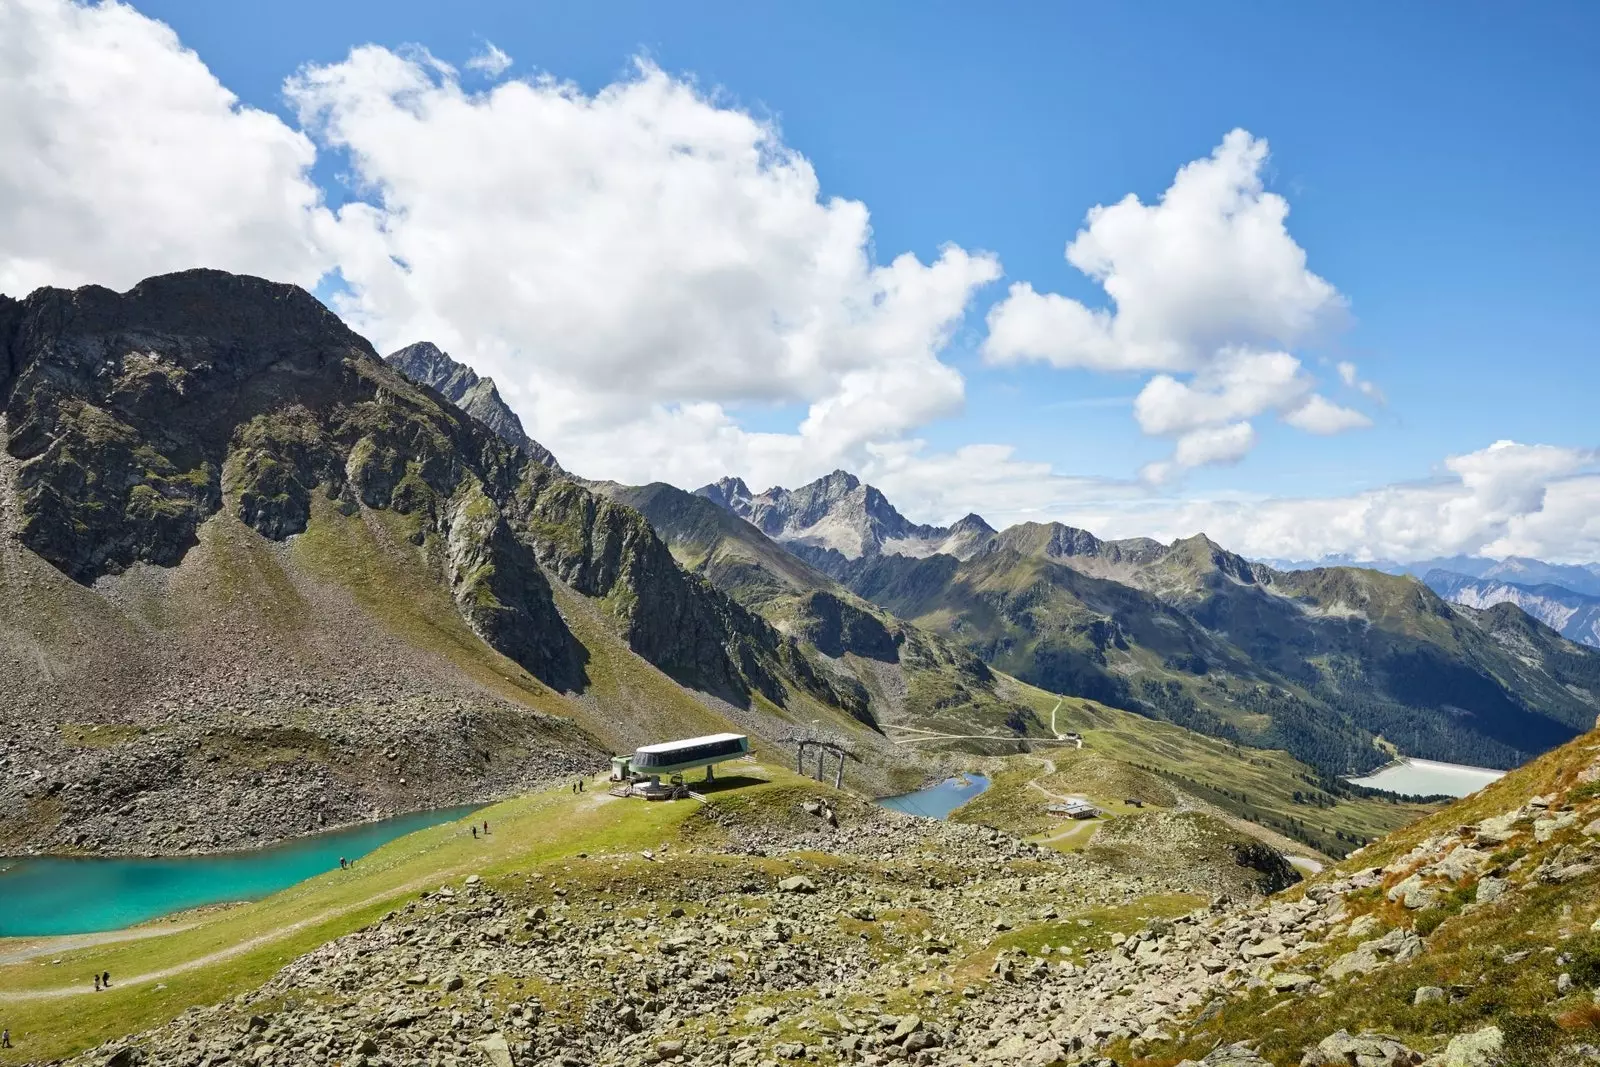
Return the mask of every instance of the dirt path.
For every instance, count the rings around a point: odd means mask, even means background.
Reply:
[[[199,925],[198,921],[85,934],[14,939],[21,946],[0,954],[0,965],[12,964],[39,957],[107,944],[146,939],[184,931]]]
[[[361,900],[331,908],[304,919],[213,952],[166,968],[130,976],[117,975],[112,988],[150,983],[217,963],[345,914],[462,875],[466,865],[443,871],[435,871],[395,887],[391,887]],[[0,1003],[42,999],[93,992],[92,983],[82,983],[54,988],[9,992],[0,990]],[[104,940],[87,942],[95,944],[155,935],[131,931],[113,931]],[[589,790],[585,807],[595,807],[615,799],[603,791]],[[64,951],[88,945],[65,946],[58,943],[52,951]],[[92,939],[101,935],[83,935]],[[160,930],[164,933],[176,930]]]

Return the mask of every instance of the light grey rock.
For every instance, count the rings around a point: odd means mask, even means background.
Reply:
[[[1323,1039],[1316,1047],[1306,1052],[1301,1060],[1302,1067],[1408,1067],[1421,1062],[1422,1056],[1395,1038],[1383,1034],[1367,1033],[1353,1035],[1341,1029]]]
[[[1491,1067],[1499,1060],[1504,1044],[1504,1036],[1499,1027],[1492,1025],[1474,1032],[1457,1035],[1450,1040],[1442,1056],[1441,1067]]]

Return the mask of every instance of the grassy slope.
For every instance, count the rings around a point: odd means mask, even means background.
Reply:
[[[993,679],[982,677],[982,669],[965,649],[903,622],[802,561],[747,522],[703,498],[662,483],[634,487],[598,482],[593,489],[642,512],[682,566],[709,579],[715,586],[786,633],[802,637],[816,624],[814,595],[835,598],[847,610],[867,615],[897,639],[898,661],[869,663],[849,651],[838,662],[859,680],[871,696],[875,715],[883,725],[910,724],[948,733],[1039,733],[1039,724],[1018,717],[1019,706],[996,695]],[[883,685],[886,673],[899,691],[891,696]]]
[[[1499,904],[1466,906],[1474,894],[1471,880],[1434,910],[1409,913],[1375,889],[1350,900],[1351,918],[1371,914],[1386,928],[1426,923],[1427,951],[1413,960],[1334,985],[1334,995],[1316,999],[1312,1010],[1295,1010],[1297,1001],[1263,991],[1232,1001],[1214,1020],[1177,1040],[1159,1043],[1131,1062],[1144,1067],[1166,1067],[1185,1057],[1199,1058],[1219,1042],[1251,1040],[1272,1064],[1297,1063],[1302,1051],[1336,1029],[1389,1032],[1419,1050],[1432,1051],[1449,1035],[1498,1024],[1508,1037],[1503,1067],[1545,1067],[1549,1050],[1575,1038],[1594,1044],[1600,1021],[1590,986],[1600,986],[1600,936],[1591,929],[1600,919],[1600,875],[1592,874],[1560,884],[1545,884],[1529,878],[1525,890]],[[1594,818],[1594,786],[1583,787],[1578,772],[1600,760],[1599,730],[1535,760],[1475,794],[1393,834],[1290,893],[1372,866],[1391,863],[1425,840],[1515,808],[1537,794],[1586,809],[1579,826]],[[1497,863],[1507,865],[1524,855],[1519,882],[1550,854],[1582,844],[1581,832],[1576,827],[1538,844],[1527,833],[1501,850]],[[1356,946],[1356,938],[1336,938],[1310,960],[1296,961],[1295,970],[1314,969]],[[1459,993],[1436,1003],[1413,1004],[1415,989],[1429,984]],[[1559,999],[1553,990],[1562,971],[1577,978],[1572,994]]]
[[[502,803],[473,816],[490,821],[494,833],[478,840],[469,835],[467,821],[438,826],[401,838],[359,861],[351,872],[332,871],[264,900],[202,917],[196,927],[156,938],[85,949],[0,967],[0,1003],[14,1035],[29,1035],[31,1055],[56,1056],[176,1015],[188,1006],[215,1002],[256,986],[295,956],[381,916],[403,898],[468,873],[486,873],[549,861],[574,851],[580,841],[590,849],[648,847],[687,813],[687,805],[581,805],[564,788]],[[9,993],[52,989],[102,970],[113,973],[113,989],[99,996],[78,994],[9,1002]],[[120,978],[176,967],[265,938],[252,948],[154,982],[131,984]]]
[[[1539,628],[1453,610],[1415,580],[1348,568],[1281,574],[1254,567],[1201,539],[1189,539],[1152,563],[1111,565],[1093,558],[1059,560],[1005,546],[967,561],[888,557],[863,563],[849,578],[850,588],[903,618],[967,644],[997,667],[1043,687],[1124,706],[1140,701],[1162,717],[1222,737],[1232,730],[1254,745],[1290,748],[1302,759],[1329,770],[1360,769],[1382,759],[1371,740],[1386,735],[1412,753],[1468,762],[1513,765],[1523,745],[1535,751],[1561,742],[1589,723],[1600,706],[1600,659]],[[1456,707],[1474,712],[1477,729],[1463,731]]]
[[[1365,841],[1374,840],[1436,809],[1435,805],[1404,804],[1363,797],[1335,797],[1316,785],[1315,771],[1283,751],[1242,747],[1177,726],[1086,700],[1061,698],[1018,682],[1007,695],[1034,708],[1047,726],[1057,701],[1056,729],[1082,733],[1087,750],[1149,775],[1222,810],[1294,838],[1327,855],[1340,856]],[[1105,802],[1125,801],[1124,797],[1091,785],[1073,789]],[[1141,787],[1141,799],[1150,800],[1154,789],[1148,784]],[[1133,788],[1141,780],[1130,772],[1124,787]],[[1064,767],[1072,757],[1068,749],[1057,759]],[[1313,795],[1323,799],[1321,805],[1304,801]],[[1293,800],[1298,791],[1303,802]]]

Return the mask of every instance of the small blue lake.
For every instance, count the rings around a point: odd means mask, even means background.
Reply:
[[[40,936],[96,932],[123,928],[179,911],[217,903],[256,900],[339,866],[339,858],[355,859],[404,834],[461,818],[478,808],[466,806],[410,814],[308,837],[252,851],[198,856],[146,858],[28,857],[0,859],[0,936]]]
[[[882,807],[909,814],[938,819],[946,819],[953,810],[982,793],[990,786],[989,779],[982,775],[970,774],[947,780],[915,792],[880,799],[876,802]]]

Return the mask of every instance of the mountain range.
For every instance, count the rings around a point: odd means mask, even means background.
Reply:
[[[739,479],[725,479],[696,491],[860,599],[971,653],[995,670],[1053,692],[1085,697],[1247,744],[1283,748],[1329,775],[1369,769],[1395,752],[1461,762],[1509,767],[1593,724],[1600,707],[1600,658],[1509,606],[1453,607],[1414,577],[1349,566],[1286,571],[1247,560],[1201,535],[1167,544],[1144,538],[1107,541],[1060,523],[1025,523],[997,532],[975,515],[947,528],[911,524],[877,490],[842,471],[802,487],[752,494]],[[747,597],[751,579],[705,573],[737,599]],[[644,508],[670,545],[681,540]]]
[[[1303,570],[1334,566],[1351,566],[1397,574],[1409,574],[1420,578],[1436,570],[1479,579],[1496,580],[1526,585],[1555,585],[1587,595],[1600,595],[1600,563],[1557,564],[1529,557],[1512,556],[1501,559],[1472,556],[1435,557],[1406,562],[1382,559],[1366,560],[1341,555],[1324,557],[1316,561],[1269,559],[1260,561],[1280,570]]]
[[[94,286],[0,299],[0,716],[9,737],[0,768],[0,847],[163,851],[239,847],[331,824],[504,794],[664,736],[734,729],[774,740],[813,720],[856,745],[863,784],[917,772],[872,726],[865,693],[826,668],[816,654],[679,565],[639,513],[593,493],[540,460],[536,447],[402,374],[303,289],[198,269],[149,279],[123,294]],[[420,373],[496,417],[494,388],[445,367],[439,354]]]
[[[853,745],[860,787],[881,791],[922,778],[950,751],[1007,752],[1055,738],[1066,722],[1115,722],[1132,737],[1165,729],[1176,753],[1208,753],[1216,796],[1247,809],[1224,783],[1249,748],[1287,750],[1289,777],[1332,795],[1355,796],[1336,776],[1371,769],[1395,752],[1506,767],[1587,729],[1600,709],[1600,657],[1508,605],[1453,607],[1415,579],[1346,566],[1288,573],[1243,558],[1206,538],[1105,540],[1063,524],[1023,524],[998,532],[974,514],[946,528],[910,522],[875,488],[842,470],[803,487],[754,493],[734,478],[698,490],[587,481],[565,471],[526,432],[493,385],[428,343],[383,358],[303,289],[200,269],[150,279],[122,294],[92,286],[0,300],[0,659],[8,685],[0,711],[15,740],[0,781],[0,839],[17,847],[174,850],[232,847],[381,813],[502,794],[662,735],[735,729],[777,744],[798,730],[822,730]],[[1282,821],[1321,842],[1356,823]]]
[[[1600,647],[1600,596],[1584,594],[1556,584],[1533,585],[1488,578],[1477,578],[1436,568],[1425,575],[1424,582],[1442,597],[1454,603],[1481,609],[1504,603],[1511,603],[1570,639],[1594,647]]]

